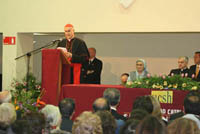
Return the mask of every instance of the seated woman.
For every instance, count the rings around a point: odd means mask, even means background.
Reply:
[[[147,77],[148,71],[147,70],[147,66],[145,60],[141,59],[140,59],[136,61],[136,71],[134,71],[130,72],[130,74],[128,80],[129,81],[133,81]]]

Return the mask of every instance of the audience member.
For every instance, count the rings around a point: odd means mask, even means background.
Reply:
[[[7,90],[3,90],[5,91],[0,92],[0,104],[3,103],[10,103],[12,98],[11,92]]]
[[[149,115],[149,113],[145,110],[139,109],[136,109],[132,110],[129,120],[130,119],[139,120],[140,121],[144,119],[145,117]]]
[[[167,134],[167,130],[164,123],[159,119],[156,117],[152,115],[148,115],[150,116],[145,117],[140,123],[137,127],[136,132],[136,134]]]
[[[12,125],[12,129],[15,134],[42,134],[45,128],[45,118],[43,114],[39,113],[30,113],[26,114],[23,118],[22,116],[22,119],[18,120]]]
[[[196,122],[198,127],[199,127],[200,130],[200,93],[197,91],[190,91],[186,96],[184,100],[184,106],[185,116],[184,114],[183,118],[187,118],[192,120]]]
[[[94,101],[93,106],[93,110],[94,112],[108,110],[106,111],[110,111],[110,106],[108,100],[107,100],[104,98],[98,98]]]
[[[10,103],[2,103],[4,104],[0,104],[0,133],[12,133],[11,126],[15,121],[16,119],[16,113],[14,105]]]
[[[45,132],[49,133],[48,132],[50,128],[50,133],[56,134],[58,133],[65,134],[69,134],[69,132],[64,131],[60,130],[60,127],[59,129],[61,122],[61,115],[58,107],[51,105],[46,105],[41,111],[41,113],[43,113],[45,117],[46,123],[47,125],[45,131]]]
[[[131,119],[130,119],[126,121],[125,125],[121,128],[120,133],[121,134],[136,134],[136,129],[138,125],[140,122],[139,120]]]
[[[115,133],[117,126],[115,119],[109,111],[99,111],[95,113],[100,117],[101,121],[102,128],[103,130],[103,134],[115,134]]]
[[[125,123],[125,125],[121,128],[120,133],[121,134],[135,134],[136,132],[136,128],[140,121],[142,121],[145,117],[149,115],[150,114],[146,111],[141,109],[136,109],[132,111],[130,117]]]
[[[72,132],[72,129],[73,121],[71,120],[74,113],[75,107],[75,103],[73,99],[69,98],[67,98],[63,99],[61,102],[60,100],[59,107],[62,117],[62,122],[60,128],[60,129],[65,131]]]
[[[200,134],[200,130],[198,128],[197,124],[193,121],[189,119],[183,118],[178,118],[168,125],[167,130],[168,128],[168,134]]]
[[[109,88],[105,90],[103,94],[103,97],[107,99],[110,105],[112,115],[116,118],[114,119],[120,120],[118,119],[123,120],[125,121],[126,119],[126,116],[125,118],[122,114],[121,116],[117,111],[117,108],[119,104],[120,100],[120,91],[117,89],[113,88]]]
[[[85,111],[86,112],[84,112],[77,117],[74,122],[72,129],[72,134],[103,134],[102,126],[101,125],[101,121],[100,117],[95,114],[94,113]]]
[[[160,104],[157,99],[156,100],[153,96],[149,95],[146,95],[148,96],[143,96],[137,97],[133,104],[133,110],[137,109],[141,109],[147,111],[148,113],[153,115],[160,119],[161,119],[162,116],[161,111]]]

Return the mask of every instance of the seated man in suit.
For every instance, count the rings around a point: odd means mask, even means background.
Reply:
[[[194,60],[195,65],[190,66],[189,73],[190,77],[197,81],[200,81],[200,51],[196,52],[195,51]]]
[[[117,111],[117,108],[119,104],[120,100],[120,91],[117,89],[113,88],[109,88],[105,90],[103,94],[103,97],[107,99],[110,104],[111,112],[113,116],[114,116],[116,120],[121,120],[126,121],[126,116],[125,118],[122,114],[121,116]]]
[[[188,76],[189,74],[189,70],[187,66],[188,66],[188,64],[189,58],[185,56],[181,56],[183,57],[179,57],[178,60],[178,69],[172,69],[170,72],[169,76],[177,75],[181,75]]]
[[[65,131],[72,132],[73,121],[71,119],[74,113],[75,107],[75,103],[73,99],[69,98],[67,98],[63,99],[62,101],[60,101],[59,105],[59,109],[61,113],[62,117],[62,121],[60,127],[60,129]]]
[[[90,56],[89,61],[86,67],[85,66],[85,70],[87,70],[85,75],[84,76],[84,82],[88,84],[101,84],[101,79],[102,65],[103,65],[102,61],[97,58],[96,57],[96,49],[94,48],[90,48],[88,49],[89,51]]]
[[[66,48],[67,51],[64,51],[67,56],[67,57],[71,58],[71,62],[74,63],[81,63],[83,65],[87,63],[89,58],[89,53],[85,42],[82,40],[76,37],[75,38],[74,29],[73,25],[69,24],[68,24],[64,26],[65,36],[66,39],[64,39],[60,42],[58,43],[57,48],[63,50],[63,48]],[[83,76],[83,72],[86,71],[82,68],[81,70],[80,83],[84,83],[82,82]],[[71,83],[73,83],[73,69],[71,69]]]

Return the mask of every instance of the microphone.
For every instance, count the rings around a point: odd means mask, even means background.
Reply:
[[[54,40],[53,40],[50,42],[57,43],[55,42],[60,42],[64,39],[62,38]]]

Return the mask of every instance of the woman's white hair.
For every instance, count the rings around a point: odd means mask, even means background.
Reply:
[[[41,111],[41,113],[43,113],[46,119],[46,122],[48,122],[50,126],[54,126],[59,127],[61,122],[61,114],[58,107],[53,105],[46,105]]]
[[[0,125],[4,126],[5,127],[6,127],[12,124],[16,119],[16,113],[14,105],[10,103],[2,103],[0,106]]]
[[[12,96],[10,91],[6,90],[5,90],[1,92],[0,93],[0,103],[7,103],[11,102]]]

